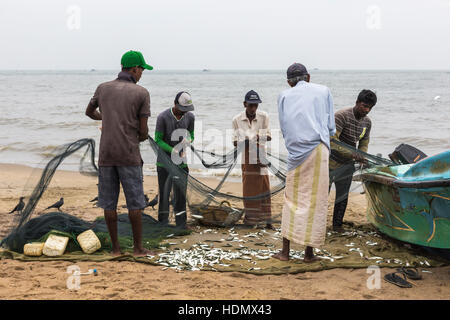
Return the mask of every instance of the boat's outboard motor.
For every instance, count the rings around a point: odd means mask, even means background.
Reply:
[[[394,163],[399,164],[408,164],[415,163],[427,157],[427,155],[421,151],[414,147],[410,145],[401,143],[398,147],[397,146],[393,153],[389,154],[389,157]]]

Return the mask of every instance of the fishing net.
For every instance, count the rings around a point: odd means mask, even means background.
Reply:
[[[68,237],[69,241],[65,252],[74,252],[82,250],[77,240],[77,236],[84,231],[91,229],[95,232],[101,243],[101,248],[108,251],[112,249],[112,244],[110,240],[106,223],[103,217],[98,217],[94,222],[89,222],[66,213],[60,212],[51,212],[32,219],[23,225],[18,232],[9,236],[5,241],[9,249],[16,252],[23,252],[23,248],[26,243],[33,242],[45,242],[49,235],[53,234]],[[169,236],[181,236],[189,234],[189,231],[161,224],[151,216],[144,214],[142,216],[142,228],[143,246],[148,249],[156,248],[160,246],[160,242]],[[119,214],[117,218],[118,228],[118,235],[120,247],[125,251],[131,251],[133,244],[133,239],[131,223],[127,214]]]
[[[68,158],[79,159],[79,174],[96,177],[99,173],[95,161],[95,141],[91,139],[82,139],[72,143],[57,147],[46,157],[49,159],[43,169],[35,169],[32,173],[26,184],[24,193],[29,193],[24,198],[25,205],[20,214],[15,215],[13,226],[6,237],[1,241],[0,245],[16,252],[23,252],[23,248],[26,243],[45,240],[48,235],[55,232],[61,232],[70,238],[68,250],[81,249],[76,241],[76,236],[89,229],[93,229],[101,241],[103,249],[110,249],[111,245],[105,221],[102,217],[91,222],[63,212],[51,212],[43,214],[38,212],[39,216],[32,218],[32,214],[36,214],[35,209],[54,177],[59,166]],[[161,224],[149,215],[143,214],[142,219],[144,247],[151,248],[157,247],[160,241],[168,235],[184,235],[190,233],[185,230]],[[132,248],[132,228],[127,214],[118,216],[118,232],[121,248],[128,249]]]
[[[238,222],[244,213],[243,204],[243,200],[259,200],[269,197],[273,197],[280,193],[285,187],[285,174],[286,170],[282,167],[277,167],[271,163],[280,160],[269,153],[264,161],[267,162],[267,167],[271,174],[271,190],[254,196],[245,197],[241,195],[223,191],[222,190],[232,171],[236,166],[238,158],[245,149],[245,143],[238,144],[237,148],[226,154],[219,154],[212,152],[195,149],[191,144],[190,148],[195,156],[201,161],[203,167],[209,169],[225,169],[223,176],[215,185],[210,186],[191,175],[187,173],[184,169],[173,163],[169,155],[160,148],[153,139],[149,138],[150,145],[153,150],[158,156],[159,162],[163,164],[168,173],[168,180],[172,180],[174,184],[183,190],[187,190],[187,203],[193,217],[197,219],[202,223],[219,226],[230,226]],[[281,159],[285,165],[285,159]],[[166,199],[160,199],[161,203]]]
[[[230,226],[237,223],[245,212],[243,205],[243,200],[257,200],[279,195],[284,188],[287,169],[287,159],[283,156],[278,156],[268,152],[262,160],[266,165],[270,174],[271,190],[264,193],[249,197],[223,190],[226,182],[237,163],[237,159],[245,149],[245,144],[241,143],[233,150],[225,154],[220,154],[194,148],[191,144],[190,149],[201,162],[204,168],[226,170],[220,180],[207,183],[201,181],[172,162],[171,158],[163,151],[150,136],[148,142],[152,150],[169,174],[169,179],[182,190],[187,190],[187,201],[191,216],[201,221],[206,221],[215,226]],[[21,253],[25,243],[40,239],[53,230],[64,232],[75,235],[92,228],[99,233],[107,233],[105,226],[101,230],[99,222],[89,222],[68,214],[56,213],[50,213],[31,219],[36,206],[47,189],[58,168],[64,160],[70,157],[79,157],[79,172],[84,175],[94,176],[98,175],[98,169],[95,162],[95,141],[91,139],[83,139],[58,147],[52,152],[51,158],[40,172],[36,183],[32,178],[28,184],[35,184],[25,199],[25,206],[20,214],[16,215],[16,219],[7,237],[0,244]],[[351,155],[357,154],[360,159],[364,159],[365,167],[376,165],[391,165],[392,161],[371,155],[333,139],[332,148],[338,150],[340,156],[335,158],[339,165],[329,172],[334,179],[341,179],[351,177],[355,171],[344,169],[348,165],[356,165]],[[184,234],[182,230],[168,226],[163,226],[149,216],[143,220],[146,239],[159,239],[168,234]],[[122,229],[119,221],[119,236],[125,237],[131,237],[131,226],[125,221]],[[271,219],[275,221],[281,214],[274,214]],[[163,198],[159,201],[168,201]],[[335,156],[332,152],[331,159]]]
[[[237,160],[241,153],[245,152],[246,147],[244,142],[239,143],[235,149],[225,154],[220,154],[203,150],[198,150],[191,145],[190,148],[194,154],[201,162],[204,168],[213,169],[225,169],[225,173],[216,186],[208,186],[172,162],[168,154],[160,149],[154,140],[149,137],[149,144],[169,173],[169,178],[183,190],[187,190],[187,200],[192,216],[201,222],[216,226],[230,226],[236,223],[249,208],[243,208],[243,200],[261,200],[267,197],[275,197],[284,189],[287,170],[287,157],[280,155],[276,156],[270,152],[260,154],[265,158],[260,162],[265,163],[269,173],[271,190],[254,196],[244,196],[221,191],[230,174],[237,164]],[[334,182],[352,178],[356,171],[375,166],[386,166],[393,165],[393,162],[380,156],[371,155],[337,140],[331,139],[331,147],[333,151],[330,155],[330,161],[334,161],[334,167],[330,169],[330,186]],[[335,198],[336,203],[348,197],[348,193],[353,191],[359,186],[355,184],[344,193]],[[273,215],[267,223],[276,222],[282,213]],[[365,164],[355,163],[355,157]]]

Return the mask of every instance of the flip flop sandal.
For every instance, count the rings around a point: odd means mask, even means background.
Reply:
[[[412,286],[412,284],[407,281],[406,280],[406,276],[404,273],[398,272],[393,272],[395,273],[391,273],[384,276],[385,281],[396,285],[402,288],[411,288]],[[398,276],[401,275],[402,277]]]
[[[398,268],[397,271],[406,275],[407,277],[408,278],[412,280],[420,280],[422,279],[422,275],[419,272],[417,268],[413,267],[400,267],[402,268]]]

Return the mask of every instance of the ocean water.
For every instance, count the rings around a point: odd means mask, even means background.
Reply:
[[[114,79],[118,71],[0,71],[0,162],[22,164],[34,166],[44,166],[55,147],[82,138],[92,138],[96,140],[98,149],[100,134],[100,123],[90,119],[84,115],[86,107],[98,84]],[[380,153],[386,157],[401,143],[408,143],[431,155],[450,149],[450,71],[340,71],[310,70],[311,81],[328,86],[332,92],[336,110],[354,105],[357,95],[361,89],[371,89],[377,93],[378,102],[369,115],[372,121],[372,128],[369,152],[375,154]],[[252,89],[259,93],[263,102],[259,108],[269,113],[274,140],[269,146],[275,152],[286,154],[278,123],[277,96],[283,90],[288,88],[284,71],[145,71],[139,84],[148,89],[151,96],[151,117],[149,121],[150,133],[153,137],[157,114],[172,106],[175,95],[180,91],[187,91],[191,93],[195,107],[196,123],[196,147],[219,152],[231,149],[231,123],[233,116],[244,110],[242,102],[246,92]],[[141,149],[147,172],[153,172],[155,160],[148,145],[143,143]],[[61,168],[77,169],[79,155],[68,159]],[[195,164],[196,171],[212,175],[221,175],[221,171],[208,171]]]

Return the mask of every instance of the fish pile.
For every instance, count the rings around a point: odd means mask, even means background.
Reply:
[[[189,270],[194,271],[206,269],[209,270],[214,270],[213,265],[229,266],[221,261],[226,260],[230,261],[241,256],[240,252],[233,252],[229,250],[224,250],[219,248],[215,248],[207,244],[200,243],[192,245],[190,249],[177,249],[158,254],[158,258],[155,262],[168,268],[174,269],[178,271],[185,270]],[[149,255],[148,258],[153,260],[154,256]]]
[[[214,271],[234,265],[240,266],[242,270],[245,267],[249,271],[262,269],[258,263],[262,261],[270,259],[273,255],[280,251],[272,244],[261,242],[257,242],[257,240],[262,240],[266,237],[276,240],[281,240],[281,230],[278,229],[273,232],[269,232],[264,229],[254,232],[250,232],[244,235],[240,235],[232,228],[227,230],[229,234],[221,232],[226,235],[221,239],[208,239],[192,244],[189,249],[184,249],[176,248],[171,250],[166,247],[159,247],[165,251],[154,256],[150,255],[146,257],[163,266],[163,270],[168,269],[173,269],[177,271],[192,271],[207,270]],[[354,254],[359,255],[361,259],[368,260],[374,260],[376,264],[385,263],[393,263],[401,265],[405,264],[409,265],[408,261],[402,261],[398,259],[388,259],[377,256],[369,256],[353,241],[343,245],[347,248],[349,255]],[[334,255],[325,249],[314,248],[314,254],[319,258],[332,263],[337,260],[345,258],[348,255]],[[360,238],[364,235],[369,235],[375,236],[377,232],[346,231],[341,235],[351,238],[353,237]],[[304,251],[290,250],[290,259],[304,259]],[[199,232],[199,234],[217,234],[219,230],[213,229],[207,229]],[[369,241],[365,241],[365,245],[369,247],[379,246],[379,242]],[[245,245],[250,242],[255,246],[266,247],[261,249],[250,248]],[[213,243],[222,243],[222,247],[215,247]],[[420,262],[420,264],[429,265],[428,261]],[[169,242],[170,245],[175,245],[177,242]],[[167,238],[172,238],[173,235],[168,235]],[[186,243],[187,239],[181,242]]]
[[[384,258],[379,256],[374,256],[370,257],[365,255],[363,250],[361,248],[355,247],[355,244],[356,243],[352,242],[344,245],[347,247],[351,247],[347,250],[350,252],[354,252],[360,255],[361,259],[372,260],[376,260],[375,263],[379,264],[383,262],[390,264],[392,263],[401,265],[410,266],[410,263],[407,261],[403,261],[400,259],[395,258],[391,259]],[[367,241],[364,243],[368,246],[376,246],[379,244],[376,242]],[[419,261],[419,264],[422,265],[430,266],[430,263],[426,260],[422,261]]]
[[[215,267],[229,267],[234,263],[239,263],[238,259],[245,260],[254,266],[247,269],[248,271],[255,270],[262,270],[258,265],[258,261],[267,260],[273,255],[279,252],[278,250],[268,249],[253,249],[241,245],[233,251],[215,247],[205,243],[198,243],[192,245],[190,249],[176,249],[161,253],[156,256],[147,255],[147,258],[152,259],[156,258],[155,262],[165,267],[164,270],[168,268],[178,271],[187,270],[193,271],[206,270],[218,271]],[[335,260],[344,258],[344,256],[334,256],[325,249],[313,249],[317,257],[334,262]],[[304,251],[290,250],[290,257],[293,259],[304,259]],[[244,265],[240,264],[241,268]]]

